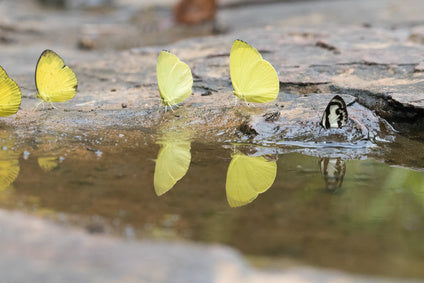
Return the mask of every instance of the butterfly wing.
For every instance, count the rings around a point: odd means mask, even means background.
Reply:
[[[348,114],[345,102],[340,96],[336,95],[331,100],[327,106],[324,112],[321,120],[321,124],[325,129],[334,128],[341,128],[346,125],[348,118]]]
[[[237,207],[245,205],[253,201],[259,194],[264,192],[270,188],[276,178],[277,166],[276,161],[269,161],[262,156],[256,157],[250,157],[238,152],[232,156],[232,159],[227,171],[226,188],[227,201],[231,207]]]
[[[56,53],[50,50],[45,50],[41,55],[38,61],[35,73],[35,78],[38,95],[36,95],[46,102],[63,102],[71,99],[75,96],[77,87],[77,79],[74,72],[72,71]]]
[[[8,78],[8,76],[5,70],[0,66],[0,78]]]
[[[13,80],[9,78],[7,74],[1,66],[0,69],[0,117],[9,116],[15,114],[18,110],[21,103],[22,98],[20,89],[17,85]]]
[[[171,189],[176,183],[178,181],[185,176],[189,168],[190,163],[191,159],[191,155],[190,151],[191,147],[190,142],[186,141],[164,141],[162,144],[158,154],[155,167],[154,180],[154,186],[156,194],[159,196],[165,193]]]
[[[162,51],[159,55],[157,63],[157,77],[158,85],[161,97],[161,102],[163,105],[170,106],[180,103],[186,99],[192,92],[193,79],[191,71],[188,65],[180,61],[177,56],[166,51]]]
[[[259,52],[254,48],[248,44],[240,40],[236,40],[233,44],[230,55],[230,73],[231,79],[234,89],[234,94],[240,98],[248,102],[255,102],[262,103],[272,101],[278,96],[279,90],[279,81],[277,73],[270,63],[263,59]]]

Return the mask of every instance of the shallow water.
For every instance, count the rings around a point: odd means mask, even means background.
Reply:
[[[324,158],[293,152],[278,154],[282,149],[248,147],[229,144],[207,144],[191,142],[185,137],[169,135],[155,139],[152,135],[133,143],[128,133],[122,134],[115,133],[113,138],[81,137],[70,139],[58,134],[43,135],[32,140],[17,143],[18,138],[4,134],[1,140],[0,161],[0,203],[2,207],[47,217],[64,224],[81,226],[91,233],[105,233],[129,239],[164,239],[226,244],[239,250],[255,265],[276,268],[299,263],[320,267],[327,267],[359,273],[399,277],[424,277],[424,177],[424,172],[397,167],[391,167],[374,159],[346,160],[339,157]],[[269,153],[261,156],[260,152]]]

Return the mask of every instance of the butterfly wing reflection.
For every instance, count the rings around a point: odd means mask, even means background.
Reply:
[[[20,170],[19,161],[18,162],[20,153],[12,149],[15,143],[15,140],[16,139],[4,136],[4,133],[0,133],[0,141],[1,139],[0,150],[0,191],[6,190],[16,179],[18,175]]]
[[[57,157],[39,157],[38,159],[38,163],[40,167],[43,171],[48,172],[52,170],[58,166],[58,161]]]
[[[326,189],[329,191],[336,192],[342,186],[344,177],[346,172],[346,168],[345,161],[340,158],[331,158],[325,157],[320,159],[320,165],[321,173],[324,177],[326,185]]]
[[[156,194],[160,196],[170,190],[178,181],[184,177],[188,170],[191,160],[191,152],[190,154],[191,145],[190,141],[169,139],[158,142],[161,146],[156,161],[154,177],[154,186]]]
[[[259,194],[268,190],[274,182],[276,177],[277,167],[276,161],[269,161],[263,156],[254,157],[248,156],[240,152],[237,152],[233,155],[227,171],[226,188],[227,201],[231,207],[239,207],[247,204],[256,199]]]
[[[13,183],[17,177],[19,173],[20,169],[17,156],[16,158],[11,158],[8,156],[3,156],[3,154],[0,154],[0,192],[10,186],[9,185]]]

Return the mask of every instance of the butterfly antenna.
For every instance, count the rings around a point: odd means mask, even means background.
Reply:
[[[346,103],[346,107],[349,107],[353,105],[357,102],[357,101],[356,97],[353,101],[347,104]]]

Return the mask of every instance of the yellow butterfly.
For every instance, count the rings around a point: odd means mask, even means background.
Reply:
[[[188,65],[178,59],[178,57],[166,51],[162,51],[158,56],[157,65],[157,76],[158,86],[161,98],[161,103],[162,105],[171,107],[185,100],[192,92],[193,79],[191,71]]]
[[[41,55],[38,61],[35,73],[35,80],[38,93],[37,93],[36,97],[41,99],[46,102],[63,102],[71,99],[75,96],[78,83],[75,73],[65,64],[61,57],[51,50],[45,50]]]
[[[21,92],[19,88],[15,82],[11,79],[8,76],[4,69],[0,65],[0,117],[4,117],[9,116],[15,114],[18,110],[20,106],[22,97]]]
[[[156,162],[154,177],[154,186],[156,194],[159,196],[170,190],[180,179],[184,177],[188,170],[191,160],[191,152],[190,154],[191,144],[189,140],[180,140],[169,137],[158,143],[161,145]]]
[[[269,102],[277,98],[279,91],[279,80],[276,71],[270,63],[263,59],[259,52],[254,48],[248,44],[240,40],[236,40],[233,44],[230,55],[230,73],[231,79],[234,89],[233,93],[239,98],[248,102],[256,102],[260,103]]]
[[[231,207],[237,207],[245,205],[256,199],[259,194],[264,192],[270,188],[276,178],[277,168],[276,161],[269,161],[262,156],[255,157],[247,156],[240,152],[237,152],[232,155],[232,159],[227,171],[226,188],[227,201]]]

